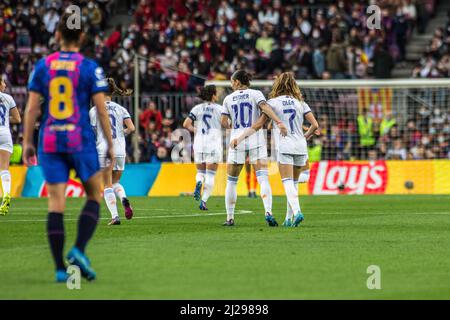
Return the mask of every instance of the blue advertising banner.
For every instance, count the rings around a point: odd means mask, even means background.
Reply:
[[[124,172],[120,181],[124,188],[128,196],[147,196],[157,177],[161,168],[161,164],[127,164]],[[47,197],[47,190],[45,181],[40,166],[34,166],[29,168],[28,168],[22,193],[22,197]],[[71,172],[66,191],[66,197],[79,197],[84,196],[84,191],[82,185],[75,175],[75,172]]]

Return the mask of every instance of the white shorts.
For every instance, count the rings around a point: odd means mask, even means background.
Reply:
[[[198,164],[201,163],[213,164],[222,162],[223,152],[218,150],[210,153],[198,152],[194,152],[194,162]]]
[[[231,149],[230,147],[229,151],[227,161],[230,164],[245,164],[247,156],[249,156],[249,159],[250,163],[254,163],[258,160],[267,160],[268,155],[267,150],[267,146],[263,145],[265,146],[260,146],[256,148],[248,150],[241,150]]]
[[[125,165],[125,157],[116,157],[114,158],[115,162],[113,169],[113,171],[124,171]],[[99,157],[100,167],[103,168],[104,168],[108,166],[110,162],[106,157],[102,156]]]
[[[11,135],[0,135],[0,150],[3,150],[8,152],[12,154],[13,152],[13,147]]]
[[[281,164],[284,164],[296,166],[305,166],[308,159],[308,155],[290,154],[288,154],[278,153],[277,158],[277,162]]]

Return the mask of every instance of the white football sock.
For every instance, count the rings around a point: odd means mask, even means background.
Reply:
[[[298,192],[295,187],[293,180],[294,179],[288,178],[282,180],[286,195],[288,201],[293,213],[297,213],[300,212],[300,206],[298,196]]]
[[[126,199],[126,194],[124,189],[122,185],[120,183],[117,183],[113,184],[113,189],[115,194],[120,200],[121,202],[125,197]]]
[[[299,183],[305,183],[309,181],[310,175],[310,170],[308,170],[301,172],[301,173],[298,180]]]
[[[196,179],[196,183],[201,182],[203,184],[205,181],[205,175],[206,171],[204,170],[197,170]]]
[[[260,195],[263,201],[265,212],[267,214],[272,214],[272,193],[268,177],[268,171],[266,170],[257,170],[256,173],[257,179],[260,186]]]
[[[203,189],[202,201],[207,202],[214,189],[215,176],[216,172],[217,171],[210,170],[206,170],[205,181]]]
[[[227,214],[227,220],[234,219],[234,213],[237,197],[237,187],[238,177],[236,177],[228,176],[227,181],[225,199],[225,203]]]
[[[286,220],[291,220],[294,214],[293,210],[292,210],[288,200],[285,201],[287,201],[287,205]],[[298,181],[294,181],[294,186],[296,190],[296,194],[298,195]]]
[[[118,217],[118,212],[116,202],[116,197],[113,189],[111,188],[107,188],[105,189],[104,190],[104,198],[107,206],[110,212],[113,219],[117,217]]]
[[[3,192],[3,196],[6,194],[10,194],[11,192],[11,176],[9,171],[7,170],[5,170],[0,172],[1,178],[2,188]]]

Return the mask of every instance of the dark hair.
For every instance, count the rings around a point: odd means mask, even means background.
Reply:
[[[122,89],[118,87],[113,78],[107,78],[108,84],[108,91],[107,95],[110,96],[116,95],[121,96],[130,96],[133,92],[133,90],[131,89]]]
[[[217,93],[215,85],[208,85],[202,88],[201,89],[199,94],[198,97],[205,101],[212,101],[212,97]]]
[[[65,12],[61,17],[59,22],[57,26],[57,32],[58,30],[61,34],[63,41],[67,43],[74,43],[78,44],[80,40],[83,29],[81,18],[81,16],[79,20],[81,24],[78,29],[77,27],[69,28],[68,24],[68,20],[72,17],[74,13]]]
[[[231,78],[234,80],[238,80],[242,85],[249,86],[252,79],[252,75],[244,70],[237,70],[232,76]]]

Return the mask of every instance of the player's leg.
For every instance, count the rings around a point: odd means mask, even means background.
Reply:
[[[298,178],[298,183],[305,183],[309,181],[310,175],[310,169],[309,160],[307,160],[306,163],[306,165],[301,167],[301,172]]]
[[[205,181],[206,169],[206,165],[203,152],[197,156],[196,157],[196,166],[197,170],[196,177],[196,184],[194,194],[194,199],[198,201],[201,197],[201,193],[202,187]]]
[[[74,246],[68,254],[67,258],[70,263],[80,267],[82,275],[89,280],[94,280],[96,276],[95,272],[92,268],[89,260],[85,253],[87,245],[95,232],[99,219],[100,210],[101,192],[102,173],[101,173],[97,154],[93,153],[77,154],[71,156],[72,164],[81,180],[86,194],[86,202],[82,209],[81,213],[79,217],[76,242]]]
[[[283,226],[290,226],[292,225],[292,221],[294,214],[294,212],[291,207],[287,198],[286,199],[286,208],[287,208],[286,212],[286,216],[285,221],[283,224]],[[298,180],[295,179],[296,175],[295,172],[293,177],[294,186],[297,194],[298,196],[298,187],[299,183]],[[296,167],[295,166],[294,169],[294,173],[296,169]]]
[[[204,184],[203,193],[200,205],[200,210],[208,210],[206,204],[208,200],[214,189],[215,179],[216,172],[218,167],[218,164],[213,162],[214,163],[207,163],[206,166],[205,182]]]
[[[108,167],[104,167],[101,172],[102,176],[103,184],[104,188],[103,192],[103,196],[108,209],[111,215],[111,219],[108,225],[120,225],[120,220],[118,212],[117,205],[116,196],[113,188],[112,177],[112,168]],[[104,160],[100,160],[101,163]]]
[[[251,165],[248,160],[248,158],[247,157],[244,167],[246,175],[246,184],[248,192],[248,197],[251,198],[252,198],[252,194],[251,177],[252,174],[251,169]]]
[[[251,186],[250,191],[251,189],[251,198],[257,198],[257,194],[256,193],[258,182],[257,183],[257,178],[255,170],[253,166],[251,166],[251,173],[250,178]]]
[[[245,162],[246,154],[245,150],[239,150],[229,149],[228,153],[227,166],[227,182],[225,194],[225,204],[227,215],[227,221],[222,225],[227,226],[234,226],[234,215],[237,198],[237,185],[239,176]]]
[[[64,222],[63,215],[65,208],[65,204],[66,200],[65,195],[66,183],[47,183],[48,199],[47,235],[56,270],[56,282],[64,282],[67,280],[68,276],[66,272],[66,267],[63,256],[65,237]]]
[[[272,193],[268,175],[268,168],[267,151],[265,146],[251,151],[250,158],[251,162],[257,161],[254,164],[257,180],[260,186],[260,195],[263,202],[264,207],[265,211],[265,219],[269,226],[279,226],[272,214]]]
[[[65,282],[68,277],[63,256],[65,237],[63,214],[64,213],[66,200],[65,195],[66,183],[69,177],[69,167],[64,157],[56,154],[48,154],[42,153],[38,156],[48,193],[48,205],[47,228],[47,236],[50,248],[55,265],[57,282]]]
[[[227,215],[227,221],[223,224],[226,226],[230,226],[234,225],[234,217],[235,209],[237,198],[237,185],[239,176],[243,166],[243,164],[232,164],[227,164],[227,181],[225,197],[225,203]]]
[[[113,170],[112,176],[113,188],[116,195],[118,197],[122,204],[124,208],[125,214],[126,219],[131,219],[133,216],[133,209],[129,200],[126,195],[126,193],[124,187],[120,184],[120,180],[123,172],[124,167],[124,164],[122,170],[120,170],[120,166],[115,168],[119,168],[118,170]],[[116,160],[116,166],[120,165],[119,164]],[[124,161],[125,163],[125,158]]]
[[[295,180],[295,177],[299,177],[300,173],[304,170],[305,164],[304,160],[307,156],[295,156],[293,171],[294,173],[294,180]],[[299,203],[299,212],[298,210],[297,212],[295,208],[292,208],[294,214],[293,219],[293,226],[296,227],[304,220],[304,217]],[[295,187],[296,185],[296,197],[297,201],[299,201],[298,194],[298,184],[300,183],[295,184],[295,181],[294,182]]]
[[[6,150],[0,149],[0,174],[3,196],[2,203],[0,207],[0,215],[6,215],[9,211],[10,204],[11,200],[11,176],[9,170],[9,165],[11,153]]]

